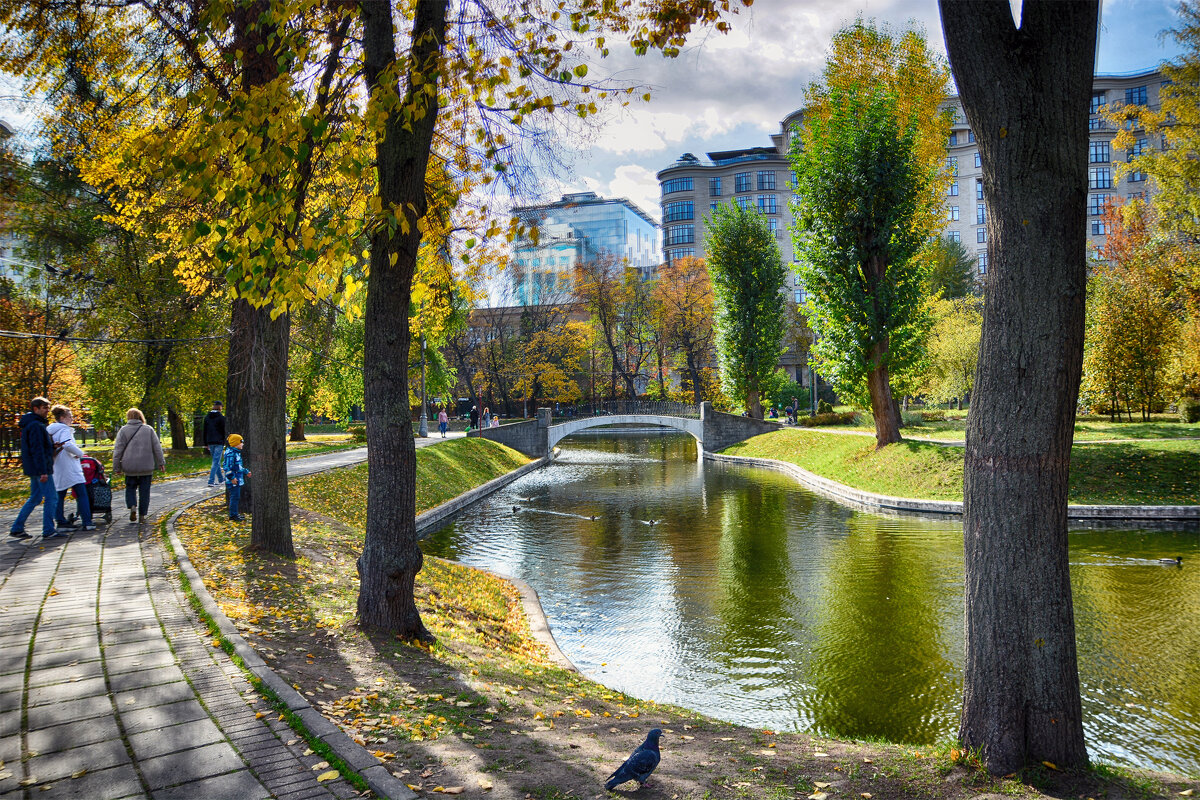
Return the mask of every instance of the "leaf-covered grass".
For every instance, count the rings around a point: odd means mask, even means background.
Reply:
[[[169,480],[200,472],[207,472],[211,466],[211,456],[196,448],[180,451],[169,449],[169,438],[164,444],[164,459],[166,463],[166,476],[155,474],[155,481]],[[289,458],[301,457],[339,451],[361,446],[344,434],[310,436],[306,442],[287,442],[287,450]],[[0,508],[19,505],[28,497],[29,481],[21,472],[18,464],[0,466]],[[80,445],[85,452],[101,461],[104,465],[107,476],[112,480],[112,442],[107,443]]]
[[[725,449],[727,454],[774,459],[793,463],[816,474],[862,490],[893,496],[938,500],[962,500],[963,448],[907,440],[875,452],[872,438],[790,429],[759,436]],[[1125,443],[1080,443],[1073,448],[1069,502],[1076,504],[1194,504],[1200,501],[1200,441],[1144,441]]]
[[[1090,416],[1081,416],[1077,418],[1074,431],[1074,442],[1133,439],[1166,439],[1189,438],[1200,440],[1200,424],[1186,424],[1179,421],[1177,415],[1153,415],[1150,422],[1111,422],[1108,417]],[[966,430],[966,411],[944,411],[947,419],[912,425],[902,432],[907,436],[962,441]],[[849,430],[874,433],[869,412],[859,412],[860,424],[843,428]]]
[[[450,439],[416,451],[417,465],[416,505],[418,513],[431,509],[473,488],[505,474],[527,463],[529,459],[516,451],[488,439]],[[317,510],[359,530],[365,527],[367,474],[367,465],[331,471],[294,481],[291,491],[293,502],[302,507]]]

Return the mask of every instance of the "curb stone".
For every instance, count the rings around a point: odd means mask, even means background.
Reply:
[[[713,461],[761,467],[789,475],[806,488],[844,504],[875,511],[961,516],[964,504],[960,501],[942,501],[888,496],[857,489],[815,474],[791,463],[773,459],[704,452],[704,459]],[[1074,520],[1166,521],[1200,521],[1200,505],[1068,505],[1068,518]]]
[[[208,592],[199,573],[192,564],[175,530],[175,522],[184,512],[206,500],[213,495],[207,494],[201,498],[185,504],[175,510],[168,519],[166,529],[180,570],[187,576],[194,594],[204,609],[216,623],[223,636],[229,640],[235,652],[245,663],[250,672],[276,692],[282,702],[305,723],[309,733],[322,740],[348,765],[360,775],[377,796],[394,800],[414,800],[418,797],[401,781],[384,768],[374,756],[330,722],[290,685],[270,669],[239,633]]]

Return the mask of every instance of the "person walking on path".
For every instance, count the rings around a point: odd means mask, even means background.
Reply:
[[[224,459],[224,468],[228,483],[229,519],[236,521],[243,521],[239,511],[240,494],[246,478],[251,476],[250,472],[245,469],[241,453],[243,445],[243,437],[235,433],[229,436]]]
[[[16,539],[28,539],[32,537],[24,531],[25,522],[40,502],[44,504],[42,533],[43,539],[55,537],[55,521],[57,505],[57,495],[52,477],[53,473],[54,445],[47,431],[47,418],[51,405],[48,399],[36,396],[30,402],[30,411],[21,417],[19,423],[20,433],[20,452],[23,472],[31,480],[30,495],[13,522],[9,535]]]
[[[437,419],[441,438],[446,438],[448,427],[448,415],[444,406],[438,411]]]
[[[144,521],[149,509],[151,479],[155,469],[165,473],[165,461],[159,439],[152,427],[147,424],[143,413],[138,408],[130,408],[127,413],[127,423],[118,431],[113,450],[113,476],[124,473],[126,477],[125,502],[130,511],[130,521]]]
[[[205,445],[209,450],[212,458],[210,472],[208,478],[208,485],[212,486],[224,484],[225,477],[222,471],[223,456],[226,437],[225,418],[222,413],[222,402],[214,401],[212,409],[205,417],[203,431]]]
[[[485,407],[482,416],[480,426],[481,429],[491,427],[491,418],[490,408]]]
[[[74,441],[73,414],[70,408],[62,405],[54,405],[50,411],[56,420],[46,428],[57,451],[54,461],[54,480],[57,491],[57,522],[60,530],[73,530],[74,526],[65,518],[65,503],[67,491],[73,489],[76,496],[76,509],[84,531],[91,531],[97,529],[93,522],[85,477],[80,459],[87,455]]]
[[[470,429],[478,428],[479,422],[479,415],[478,406],[472,404],[469,417],[470,425]]]

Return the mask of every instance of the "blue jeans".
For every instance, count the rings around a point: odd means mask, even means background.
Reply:
[[[221,445],[208,445],[212,456],[212,462],[208,480],[209,485],[224,483],[225,479],[222,469],[222,459],[225,448]]]
[[[84,526],[91,526],[93,523],[86,483],[79,483],[72,487],[75,491],[78,516]],[[68,490],[64,489],[57,492],[58,502],[57,516],[60,524],[66,525],[65,512],[65,499]]]
[[[438,422],[439,430],[442,437],[444,438],[447,432],[448,423],[444,422]]]
[[[240,482],[235,485],[231,483],[227,488],[229,503],[229,515],[232,520],[239,516],[239,506],[241,490],[241,484]]]
[[[37,476],[30,477],[31,483],[30,496],[21,509],[10,530],[14,533],[23,531],[26,521],[40,501],[44,503],[42,537],[50,536],[55,533],[55,520],[58,504],[58,498],[54,483],[53,476],[49,475],[43,483]]]

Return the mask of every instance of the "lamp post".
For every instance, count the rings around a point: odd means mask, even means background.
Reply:
[[[425,335],[422,331],[421,338],[421,410],[418,433],[419,437],[424,438],[428,438],[428,425],[426,391],[426,340]]]

